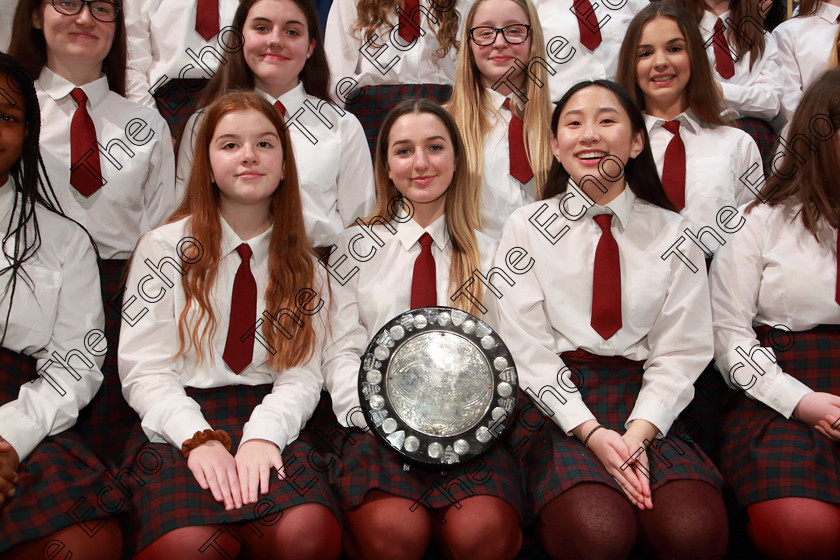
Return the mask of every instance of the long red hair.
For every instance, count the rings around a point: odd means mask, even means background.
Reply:
[[[266,100],[251,92],[237,91],[221,96],[205,108],[203,121],[197,133],[194,161],[183,201],[171,218],[171,223],[189,217],[187,232],[202,244],[204,252],[199,262],[190,262],[182,279],[186,303],[179,318],[180,356],[188,347],[195,350],[200,364],[204,358],[207,345],[215,332],[216,320],[211,303],[211,294],[218,272],[222,233],[219,187],[212,181],[209,148],[218,122],[229,113],[250,110],[258,111],[268,118],[278,133],[283,152],[285,177],[271,197],[270,214],[273,224],[269,250],[269,280],[265,294],[266,311],[279,323],[283,310],[296,310],[296,296],[303,289],[321,290],[315,284],[315,267],[312,250],[306,236],[296,166],[288,133],[278,112]],[[298,314],[299,320],[284,320],[284,327],[292,338],[288,338],[269,320],[263,320],[262,334],[270,346],[268,363],[274,370],[279,371],[305,363],[314,353],[316,335],[313,325]],[[195,321],[188,320],[191,311],[195,307]]]

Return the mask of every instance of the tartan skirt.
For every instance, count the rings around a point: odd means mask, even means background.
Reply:
[[[450,100],[453,86],[438,84],[396,84],[390,85],[364,86],[355,90],[348,95],[346,109],[351,112],[358,118],[364,129],[371,153],[374,156],[378,134],[386,115],[398,104],[405,99],[426,98],[435,100],[442,104]]]
[[[770,160],[774,153],[774,149],[777,141],[777,134],[770,124],[766,121],[749,117],[745,117],[736,120],[734,124],[739,128],[749,134],[757,144],[765,172],[767,172]]]
[[[193,78],[191,79],[173,79],[160,86],[154,93],[154,97],[158,110],[169,126],[172,136],[176,143],[176,151],[186,124],[190,116],[195,112],[197,104],[205,87],[209,80],[201,78]]]
[[[567,435],[553,422],[547,422],[536,435],[533,442],[521,459],[526,476],[526,498],[529,511],[535,515],[552,500],[575,485],[584,482],[600,482],[622,492],[621,488],[593,453],[576,438]],[[643,363],[620,357],[595,356],[584,351],[566,352],[561,356],[568,367],[577,370],[583,381],[578,386],[584,401],[600,423],[607,428],[624,433],[624,424],[633,408],[642,383]],[[648,447],[649,471],[648,476],[652,491],[672,480],[699,480],[720,488],[722,484],[721,476],[713,463],[693,441],[672,429],[663,439],[654,440]]]
[[[280,521],[283,510],[301,504],[318,503],[329,507],[337,519],[341,520],[338,502],[330,488],[328,478],[312,466],[324,463],[310,445],[299,439],[286,447],[282,454],[286,479],[280,480],[272,473],[268,494],[260,495],[257,503],[244,506],[237,510],[226,511],[223,504],[215,501],[210,491],[200,487],[180,450],[169,444],[150,443],[138,423],[131,441],[135,450],[117,477],[135,509],[128,517],[126,536],[128,548],[135,553],[166,533],[181,527],[256,521],[244,527],[229,528],[245,540],[260,537],[261,530]],[[232,443],[231,452],[235,453],[243,432],[243,428],[253,410],[271,390],[271,385],[231,386],[209,389],[187,388],[187,394],[200,405],[203,415],[213,428],[225,430],[230,436]]]
[[[108,493],[109,483],[104,467],[72,428],[59,434],[45,438],[18,467],[19,476],[14,495],[0,509],[0,554],[18,544],[46,537],[76,523],[92,537],[105,523],[105,518],[122,513],[127,503]],[[20,386],[37,375],[34,358],[2,348],[0,352],[0,370],[4,373],[0,387],[0,403],[6,403],[17,398]]]
[[[840,505],[840,446],[811,427],[792,419],[788,420],[771,408],[742,394],[740,400],[721,420],[721,470],[728,485],[732,486],[739,505],[743,507],[765,500],[788,497],[811,498]],[[763,346],[773,346],[779,364],[784,371],[800,380],[814,391],[840,394],[840,377],[836,372],[840,359],[840,325],[817,327],[809,331],[799,332],[778,331],[767,328],[757,329]]]
[[[374,489],[413,501],[412,511],[421,506],[426,507],[435,518],[440,515],[436,510],[455,505],[459,507],[460,501],[478,495],[488,495],[503,499],[522,516],[521,476],[513,456],[510,441],[507,437],[503,438],[488,452],[462,465],[443,471],[405,464],[404,460],[373,434],[359,430],[340,427],[328,436],[329,452],[324,456],[330,468],[330,477],[345,511],[360,506],[368,492]]]
[[[111,469],[117,468],[124,462],[126,451],[125,444],[135,425],[139,423],[139,417],[123,397],[118,368],[117,354],[121,321],[122,289],[124,284],[127,260],[99,260],[100,281],[105,314],[105,331],[108,345],[108,349],[102,369],[104,378],[103,383],[93,400],[81,413],[76,428],[80,435],[94,453]]]

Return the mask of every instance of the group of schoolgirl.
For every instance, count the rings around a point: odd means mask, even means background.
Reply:
[[[726,553],[729,528],[721,488],[731,487],[755,547],[770,558],[836,558],[840,552],[839,386],[829,373],[840,352],[838,258],[840,191],[828,179],[840,175],[840,70],[826,71],[837,51],[837,5],[812,1],[773,34],[738,35],[729,23],[757,11],[734,0],[726,5],[626,4],[601,20],[587,1],[473,0],[461,2],[334,1],[324,44],[311,0],[220,0],[210,12],[203,2],[20,0],[8,52],[1,55],[0,198],[3,231],[2,358],[5,369],[0,428],[0,558],[31,558],[60,550],[80,558],[242,557],[270,558],[422,558],[432,540],[447,558],[514,558],[527,528],[552,558],[712,558]],[[468,478],[469,464],[442,473],[410,468],[365,430],[357,388],[360,357],[378,329],[401,311],[446,304],[474,313],[500,333],[516,359],[529,427],[525,445],[498,445],[482,458],[482,484],[455,484],[456,504],[443,492],[416,504],[429,488]],[[713,358],[729,386],[747,393],[717,421],[721,452],[711,460],[691,438],[672,429],[694,396],[694,382]],[[740,177],[763,170],[756,145],[731,117],[773,118],[789,111],[788,146],[760,188],[750,191]],[[175,74],[166,101],[200,97],[175,154],[162,113],[125,98]],[[175,69],[181,49],[201,53],[228,23],[241,32],[241,48],[228,55],[207,84]],[[330,102],[333,83],[352,76],[355,97],[373,102],[376,142],[371,165],[360,112]],[[559,34],[574,44],[575,75],[527,62],[546,55],[546,42]],[[360,53],[384,37],[405,43],[387,73]],[[712,230],[721,209],[745,204],[735,216],[743,225],[725,238]],[[693,263],[712,262],[708,278],[677,258],[662,258],[691,231],[680,251]],[[529,257],[513,279],[489,272],[509,269],[511,252]],[[479,271],[492,283],[473,282],[472,298],[452,297]],[[810,39],[818,30],[832,36],[825,54]],[[319,428],[338,435],[338,445],[318,445]],[[333,410],[318,406],[322,388],[330,394]],[[724,60],[724,36],[738,56]],[[720,32],[712,13],[730,27]]]

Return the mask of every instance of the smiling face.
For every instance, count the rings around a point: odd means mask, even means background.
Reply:
[[[517,58],[525,67],[528,63],[531,44],[531,35],[521,44],[508,44],[502,33],[498,33],[494,42],[486,46],[477,45],[470,39],[469,44],[473,58],[480,74],[483,87],[492,88],[512,67],[516,70],[507,78],[521,90],[524,88],[525,75],[514,62]],[[470,28],[485,26],[501,28],[514,24],[530,24],[530,20],[524,10],[516,3],[511,0],[487,0],[476,8],[472,21],[468,24]],[[511,90],[504,82],[496,86],[496,91],[503,95],[511,94]]]
[[[101,70],[101,64],[111,49],[116,27],[116,22],[107,23],[94,19],[87,5],[76,15],[66,15],[58,13],[48,1],[44,1],[32,15],[32,26],[38,29],[42,29],[47,47],[47,67],[61,75],[73,74],[64,70],[80,66],[98,66]]]
[[[5,91],[5,96],[0,96],[0,185],[4,184],[8,179],[10,169],[20,158],[26,133],[25,114],[25,102],[23,95],[10,88]],[[0,80],[8,84],[8,76],[0,73]]]
[[[593,184],[590,189],[584,184],[585,192],[598,204],[605,204],[622,192],[625,186],[623,169],[627,162],[641,153],[643,146],[643,136],[641,131],[634,133],[629,117],[614,94],[605,88],[597,86],[588,86],[573,94],[562,109],[556,130],[551,142],[553,155],[579,186],[587,175],[595,178],[608,191],[604,194]]]
[[[430,113],[407,113],[396,120],[390,130],[388,137],[387,166],[388,176],[398,191],[414,205],[417,222],[431,223],[444,213],[446,194],[455,172],[455,155],[453,143],[445,124],[435,115]]]
[[[646,24],[643,28],[637,53],[637,83],[645,98],[645,107],[648,114],[671,120],[688,107],[686,88],[691,76],[691,70],[686,40],[676,21],[668,17],[657,17]]]
[[[256,87],[276,98],[295,87],[299,80],[299,76],[308,58],[314,50],[315,40],[311,37],[307,27],[305,13],[291,0],[260,0],[251,7],[248,13],[243,30],[244,42],[243,55],[247,65],[253,73]]]
[[[208,149],[213,181],[217,184],[220,192],[223,211],[225,207],[263,205],[268,210],[271,198],[283,177],[284,163],[283,151],[277,131],[269,119],[259,111],[252,109],[236,111],[225,114],[218,122]]]

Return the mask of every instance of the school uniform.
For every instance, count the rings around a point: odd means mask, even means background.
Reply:
[[[490,109],[487,114],[491,125],[484,140],[480,199],[482,226],[482,232],[495,239],[499,238],[506,220],[514,210],[536,201],[536,183],[533,177],[524,184],[510,174],[510,148],[508,138],[508,129],[514,113],[502,107],[507,98],[491,88],[484,88]],[[511,103],[516,103],[515,99],[511,97]]]
[[[816,13],[806,16],[796,16],[782,23],[772,32],[778,46],[781,66],[785,81],[783,91],[781,113],[782,125],[791,120],[805,90],[824,72],[828,69],[829,57],[837,36],[840,7],[819,1]]]
[[[419,241],[425,232],[432,236],[431,252],[435,262],[436,305],[452,306],[468,296],[450,287],[449,266],[452,250],[452,242],[443,216],[424,229],[412,219],[402,222],[391,220],[388,226],[378,224],[367,230],[380,241],[367,237],[359,227],[347,229],[337,240],[338,249],[331,256],[329,270],[332,296],[330,344],[324,354],[325,387],[330,393],[336,418],[343,428],[366,428],[366,421],[360,407],[357,385],[360,359],[371,339],[383,325],[397,315],[410,309],[414,264],[421,251]],[[345,430],[335,451],[330,475],[345,510],[360,506],[368,491],[376,489],[404,498],[419,501],[419,505],[434,509],[451,506],[453,502],[474,495],[488,495],[500,497],[521,513],[519,474],[512,457],[501,442],[486,454],[469,463],[442,472],[415,467],[405,470],[401,458],[372,434]],[[495,242],[476,232],[482,270],[489,270]],[[487,311],[479,317],[493,327],[497,326],[495,304],[486,295],[484,301]],[[482,471],[480,484],[469,476],[470,468]],[[444,487],[451,489],[451,494],[436,490]],[[457,481],[455,489],[448,483]]]
[[[205,84],[214,75],[220,64],[243,47],[241,30],[234,30],[231,25],[238,4],[237,0],[218,0],[218,25],[220,33],[207,39],[197,31],[196,16],[200,0],[190,0],[174,2],[161,0],[126,0],[124,5],[128,52],[126,75],[126,98],[158,110],[172,126],[183,125],[192,113]]]
[[[178,263],[185,268],[205,255],[202,241],[190,235],[188,218],[154,229],[140,240],[128,279],[119,352],[120,373],[125,397],[141,418],[141,424],[135,426],[130,442],[135,465],[141,465],[144,454],[155,453],[162,466],[154,476],[131,477],[134,512],[128,520],[129,547],[136,551],[168,532],[184,526],[238,522],[278,515],[276,511],[304,503],[319,503],[335,509],[331,492],[308,461],[309,446],[295,440],[317,404],[322,383],[319,358],[325,330],[324,311],[291,310],[315,325],[317,342],[313,359],[278,373],[268,366],[269,348],[259,336],[255,339],[252,358],[240,373],[235,373],[223,358],[230,320],[233,282],[242,261],[237,249],[243,242],[222,218],[221,250],[217,278],[208,298],[217,321],[202,362],[191,346],[179,354],[178,322],[186,302]],[[231,438],[233,455],[241,444],[253,439],[265,439],[281,449],[287,477],[284,482],[272,476],[270,490],[256,505],[228,511],[195,481],[180,446],[197,432],[212,428],[226,430]],[[255,325],[260,333],[271,327],[260,319],[265,306],[264,296],[268,280],[270,229],[247,242],[252,252],[249,261],[257,290]],[[323,301],[324,310],[329,306],[323,276],[316,273],[316,285],[311,287]],[[317,310],[320,300],[313,300],[304,310]]]
[[[546,49],[546,61],[553,72],[549,71],[549,86],[552,101],[558,101],[572,85],[580,81],[602,79],[614,80],[616,75],[620,48],[630,22],[634,16],[649,3],[644,0],[627,0],[623,2],[592,2],[592,15],[597,21],[600,42],[593,51],[582,43],[580,18],[573,12],[573,0],[535,0],[534,3],[542,26]],[[594,32],[594,21],[589,28]],[[586,14],[580,17],[586,20]]]
[[[104,380],[100,370],[106,347],[102,336],[103,312],[94,251],[85,233],[71,222],[40,207],[35,208],[41,244],[34,255],[24,263],[18,275],[10,311],[10,270],[2,276],[3,296],[0,300],[0,324],[5,330],[0,356],[0,369],[3,373],[0,394],[0,435],[11,444],[20,458],[19,477],[14,496],[7,499],[0,511],[0,554],[17,544],[48,536],[72,525],[85,515],[92,528],[98,519],[121,513],[124,508],[119,502],[119,496],[108,491],[105,468],[73,429],[80,411],[90,402]],[[17,196],[10,180],[0,187],[0,227],[4,233],[19,218],[11,212]],[[5,242],[4,254],[15,254],[14,238]],[[11,259],[2,255],[3,268],[11,265]],[[35,234],[31,220],[27,227],[31,236]]]
[[[308,238],[314,247],[328,247],[343,229],[353,224],[355,219],[367,216],[373,205],[375,194],[372,165],[361,125],[355,116],[331,103],[307,94],[301,82],[296,87],[275,99],[259,89],[253,90],[274,105],[278,100],[286,110],[285,119],[294,151],[303,206],[303,214]],[[191,116],[186,128],[184,139],[179,148],[177,178],[179,190],[184,190],[192,167],[195,140],[199,126],[203,119],[203,110]]]
[[[0,52],[8,52],[11,40],[12,30],[12,25],[17,4],[16,0],[2,0],[0,3]]]
[[[763,172],[762,161],[754,140],[745,132],[733,127],[712,125],[698,119],[690,108],[675,118],[680,123],[679,134],[685,146],[685,207],[681,213],[692,222],[691,231],[696,234],[708,226],[717,233],[702,233],[701,241],[708,249],[707,257],[711,257],[726,240],[725,234],[721,232],[716,220],[719,212],[726,207],[734,208],[754,198],[754,193],[746,184],[760,185]],[[663,127],[666,120],[646,114],[645,120],[650,140],[650,144],[660,176],[662,176],[666,150],[674,135]]]
[[[175,161],[168,126],[155,110],[127,100],[110,90],[105,76],[79,87],[87,97],[86,108],[96,130],[98,149],[89,153],[95,157],[98,151],[100,170],[105,183],[87,198],[71,185],[71,167],[79,162],[72,161],[71,124],[79,104],[70,96],[76,86],[45,67],[35,84],[41,111],[41,127],[40,145],[46,171],[60,206],[66,215],[86,228],[98,247],[102,300],[106,304],[106,332],[110,343],[103,370],[106,382],[84,417],[80,419],[79,430],[97,453],[112,466],[120,462],[119,451],[112,447],[124,440],[125,433],[114,432],[114,426],[125,427],[137,419],[120,395],[116,361],[116,349],[120,326],[120,293],[126,262],[142,234],[166,221],[174,210],[179,200],[174,183]],[[109,418],[107,424],[94,419]]]
[[[710,276],[716,365],[728,385],[745,393],[720,420],[721,439],[721,470],[741,506],[783,497],[809,498],[840,504],[840,453],[836,444],[809,426],[791,418],[799,399],[815,390],[840,395],[840,387],[834,369],[840,354],[840,309],[835,299],[837,251],[837,232],[823,220],[817,226],[818,241],[796,215],[802,205],[795,200],[776,206],[759,205],[743,215],[744,225],[714,260]]]
[[[663,257],[688,223],[682,217],[638,199],[628,188],[604,207],[589,205],[571,181],[568,193],[518,209],[507,222],[497,253],[496,266],[503,266],[509,250],[525,250],[534,263],[528,271],[516,277],[514,286],[503,286],[499,305],[502,335],[517,362],[521,385],[552,420],[536,431],[531,442],[517,458],[524,471],[529,513],[536,514],[550,501],[580,482],[600,482],[622,491],[597,458],[570,434],[573,428],[593,418],[609,429],[624,432],[635,419],[645,419],[658,429],[657,439],[648,446],[650,488],[654,490],[670,480],[695,479],[720,487],[720,476],[712,463],[694,443],[673,429],[678,416],[693,397],[693,383],[712,357],[710,302],[704,276],[693,273],[680,259]],[[593,216],[612,213],[610,230],[617,244],[620,263],[621,323],[617,331],[606,340],[591,325],[594,259],[601,231]],[[703,257],[697,246],[684,246],[685,255],[700,264]]]
[[[420,17],[420,27],[425,32],[410,46],[399,36],[397,12],[393,9],[388,16],[388,23],[376,31],[377,39],[366,46],[361,32],[352,30],[358,18],[356,0],[333,0],[325,32],[324,48],[330,64],[331,82],[335,99],[358,117],[364,127],[371,152],[375,149],[376,141],[381,124],[388,112],[402,100],[417,97],[428,97],[443,103],[450,98],[455,75],[457,51],[453,47],[441,58],[434,54],[440,47],[436,35],[437,27],[422,13]],[[473,0],[456,0],[450,9],[456,9],[461,15],[457,37],[460,41],[463,20]],[[420,0],[420,6],[433,14],[432,0]]]

